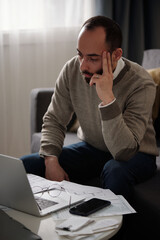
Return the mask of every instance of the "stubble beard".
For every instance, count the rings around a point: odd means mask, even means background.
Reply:
[[[98,74],[102,75],[103,73],[103,69],[98,70],[97,72],[93,73],[91,73],[87,71],[81,71],[81,73],[83,77],[87,84],[89,84],[91,79],[94,74]],[[84,74],[90,75],[90,77],[85,77]]]

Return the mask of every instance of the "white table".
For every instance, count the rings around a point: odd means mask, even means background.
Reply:
[[[44,217],[37,217],[24,213],[14,210],[10,209],[6,211],[7,214],[22,224],[29,229],[34,233],[39,235],[43,240],[63,240],[67,238],[60,238],[55,231],[55,222],[52,217],[52,214],[48,215]],[[119,223],[119,227],[115,229],[107,231],[101,234],[102,235],[98,238],[95,238],[93,237],[94,240],[105,240],[110,238],[118,232],[122,224],[122,216],[113,216],[104,218],[112,218],[117,219]]]

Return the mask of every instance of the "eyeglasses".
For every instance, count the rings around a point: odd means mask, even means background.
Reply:
[[[69,196],[69,203],[68,205],[70,209],[71,203],[71,196],[67,190],[66,190],[61,186],[57,184],[54,184],[48,187],[43,187],[45,188],[38,186],[34,186],[32,189],[32,190],[34,194],[37,197],[41,198],[42,197],[44,193],[48,193],[49,196],[53,198],[54,198],[58,197],[61,193],[62,192],[66,192]]]

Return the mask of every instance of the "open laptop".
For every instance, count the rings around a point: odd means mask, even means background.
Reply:
[[[68,206],[70,197],[68,193],[64,191],[60,193],[57,197],[51,198],[47,192],[40,198],[36,202],[36,198],[33,193],[22,161],[19,159],[8,156],[2,155],[0,153],[0,205],[6,206],[8,207],[37,216],[43,216],[50,213],[58,210]],[[85,198],[75,195],[71,195],[71,204],[73,204],[81,201]],[[38,202],[39,202],[42,198],[45,202],[45,206],[46,205],[50,205],[45,208],[40,207]]]

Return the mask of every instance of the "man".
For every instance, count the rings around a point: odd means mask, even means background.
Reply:
[[[156,88],[153,81],[148,74],[141,66],[126,59],[122,58],[122,48],[121,50],[122,36],[121,31],[118,25],[112,20],[102,16],[97,16],[86,21],[82,27],[78,37],[77,48],[77,56],[66,63],[57,80],[54,94],[50,105],[43,119],[41,146],[39,154],[35,154],[28,156],[22,158],[27,172],[44,176],[48,179],[58,181],[67,180],[81,183],[94,177],[101,176],[102,187],[111,189],[116,194],[121,194],[128,199],[131,195],[132,191],[132,186],[149,178],[153,175],[156,169],[155,159],[158,152],[156,145],[155,135],[152,123],[152,108],[154,101]],[[78,135],[82,142],[65,147],[63,145],[66,127],[75,111],[80,124],[78,131]]]

